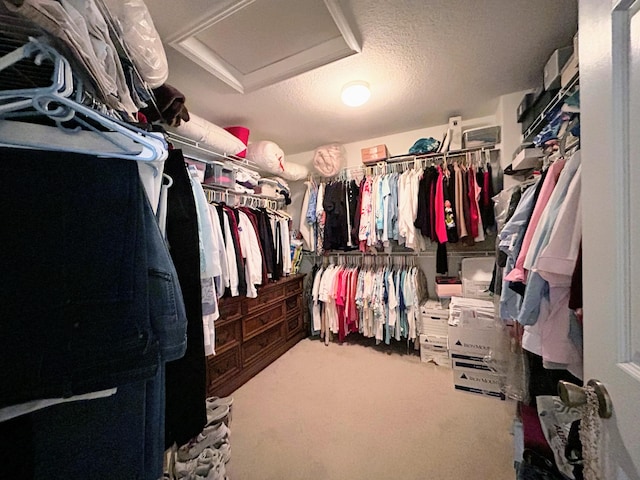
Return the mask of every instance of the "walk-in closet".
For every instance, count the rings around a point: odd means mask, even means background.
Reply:
[[[0,479],[189,480],[386,480],[391,479],[640,480],[640,332],[638,204],[640,97],[639,1],[631,0],[502,0],[449,2],[344,0],[0,0],[0,272]]]

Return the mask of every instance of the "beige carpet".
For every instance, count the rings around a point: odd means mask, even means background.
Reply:
[[[228,466],[230,480],[382,480],[393,479],[422,480],[514,480],[513,446],[510,428],[515,409],[514,403],[453,390],[451,369],[421,362],[418,356],[395,353],[390,355],[376,348],[353,344],[333,344],[326,346],[319,341],[306,339],[300,343],[234,393],[233,421],[231,427],[232,459]]]

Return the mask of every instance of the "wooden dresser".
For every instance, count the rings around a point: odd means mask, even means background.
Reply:
[[[259,288],[257,299],[242,297],[222,298],[219,303],[220,317],[216,322],[215,355],[207,357],[207,396],[226,396],[245,383],[260,371],[275,360],[307,335],[304,322],[302,290],[304,275],[293,275]]]

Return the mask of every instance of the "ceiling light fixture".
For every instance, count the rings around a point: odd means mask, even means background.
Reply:
[[[352,107],[357,107],[362,105],[368,101],[371,93],[369,88],[369,84],[363,81],[355,81],[347,84],[343,87],[341,95],[342,102],[346,105]]]

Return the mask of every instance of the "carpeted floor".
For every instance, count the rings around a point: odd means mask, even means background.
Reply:
[[[513,438],[509,432],[516,408],[513,403],[454,390],[451,369],[421,362],[419,357],[395,352],[390,355],[376,348],[355,344],[331,344],[327,347],[319,341],[306,339],[300,343],[234,393],[233,420],[231,427],[232,459],[228,466],[229,478],[235,480],[380,480],[394,479],[421,480],[513,480]]]

